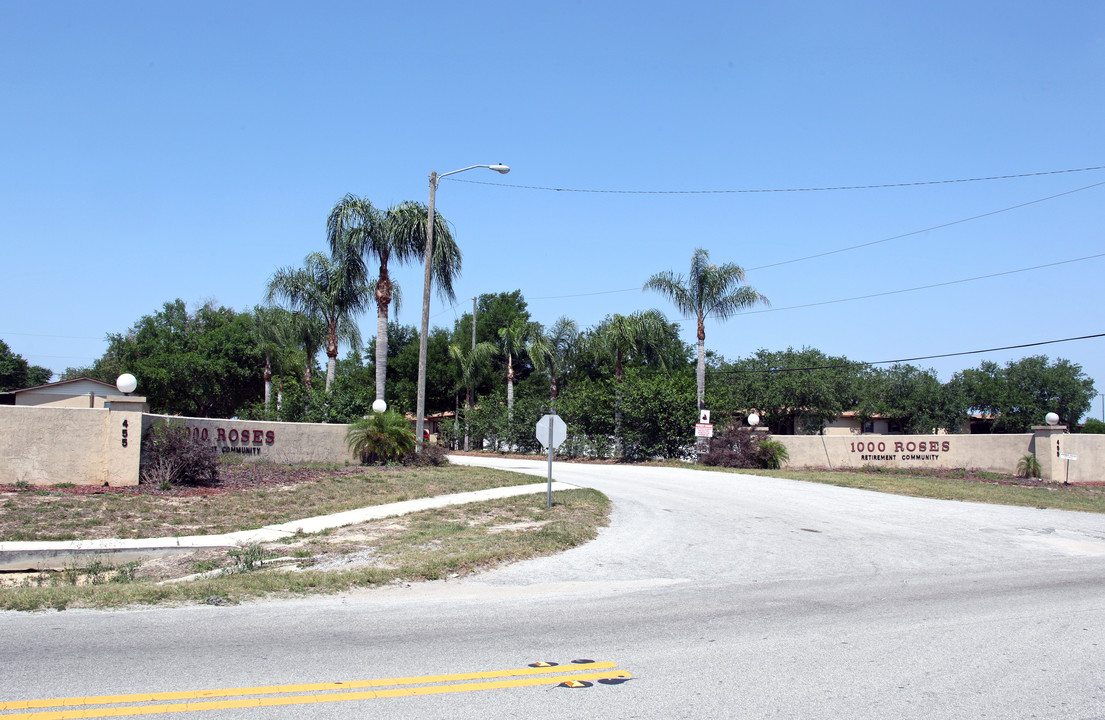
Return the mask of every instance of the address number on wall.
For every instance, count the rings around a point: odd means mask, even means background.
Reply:
[[[127,447],[128,443],[128,420],[123,420],[122,425],[122,434],[121,441],[122,447]]]

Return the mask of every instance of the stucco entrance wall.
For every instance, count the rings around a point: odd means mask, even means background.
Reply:
[[[970,468],[999,473],[1014,474],[1019,458],[1033,453],[1034,433],[1003,435],[877,435],[845,436],[833,435],[787,436],[778,435],[771,437],[787,446],[790,458],[787,467],[858,468],[865,466],[877,466],[897,468]]]
[[[1056,433],[1044,436],[1038,435],[1036,441],[1036,455],[1040,462],[1043,476],[1055,482],[1068,482],[1076,484],[1105,482],[1105,435],[1095,434],[1080,434],[1072,435]]]
[[[359,464],[360,460],[349,451],[345,441],[348,424],[293,423],[195,418],[146,414],[143,418],[143,433],[156,421],[169,421],[183,424],[197,441],[215,447],[220,454],[235,454],[246,460],[264,460],[281,463]]]
[[[22,482],[38,485],[69,483],[84,485],[136,485],[139,477],[141,412],[111,410],[103,408],[84,408],[17,406],[0,406],[0,483],[11,484]]]

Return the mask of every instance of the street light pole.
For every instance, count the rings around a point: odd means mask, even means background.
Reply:
[[[497,165],[475,165],[441,174],[431,171],[429,178],[429,194],[424,261],[424,285],[417,382],[416,423],[415,433],[417,451],[421,451],[423,445],[429,322],[435,216],[435,198],[438,182],[443,177],[477,168],[487,168],[503,174],[509,173],[510,167],[498,163]]]

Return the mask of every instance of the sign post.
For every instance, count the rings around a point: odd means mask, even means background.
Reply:
[[[563,420],[554,413],[544,415],[537,423],[535,433],[538,440],[548,451],[548,470],[547,507],[552,508],[552,466],[554,451],[566,439],[567,427]]]

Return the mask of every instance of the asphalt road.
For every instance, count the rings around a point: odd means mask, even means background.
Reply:
[[[0,613],[0,702],[39,699],[268,686],[296,686],[264,697],[316,697],[323,692],[303,684],[436,676],[432,682],[395,686],[394,696],[307,704],[193,711],[187,717],[220,718],[553,718],[1105,718],[1105,516],[915,499],[782,480],[671,469],[557,465],[555,479],[600,489],[614,500],[613,522],[596,541],[559,556],[522,563],[464,580],[356,592],[339,597],[212,607],[103,612]],[[579,659],[611,662],[633,678],[571,689],[552,684],[490,688],[476,683],[517,680],[455,677],[460,673],[519,670],[536,661],[567,663]],[[542,462],[457,458],[544,475]],[[168,705],[214,700],[194,697],[150,702]],[[437,694],[410,695],[410,687],[432,688]],[[0,717],[45,710],[6,709]]]

